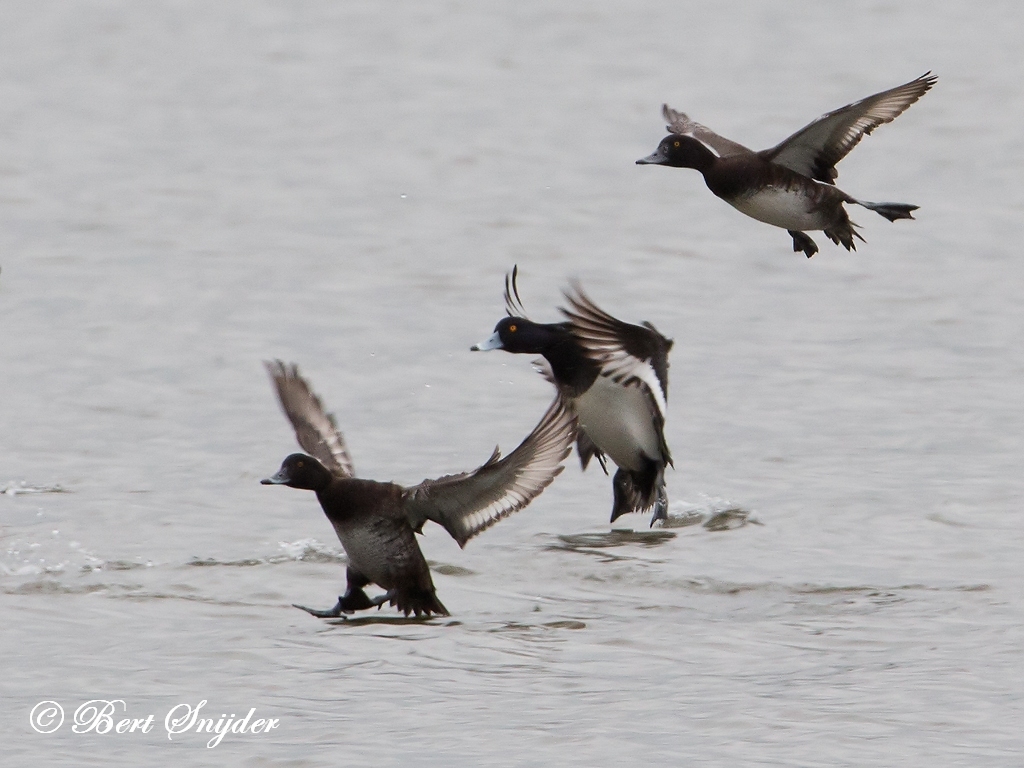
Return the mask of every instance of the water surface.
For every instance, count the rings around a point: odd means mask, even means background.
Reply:
[[[1015,765],[1024,746],[1024,569],[1021,565],[1024,440],[1020,167],[1023,163],[1019,5],[940,3],[599,3],[577,7],[535,3],[110,3],[6,2],[0,19],[0,598],[4,612],[0,721],[5,751],[16,764],[313,766],[342,765]],[[550,321],[570,276],[617,317],[651,321],[673,339],[670,410],[672,525],[651,531],[639,515],[609,528],[610,480],[575,463],[531,506],[460,549],[440,528],[421,539],[449,617],[416,623],[386,611],[325,623],[290,605],[332,606],[343,584],[344,554],[311,495],[257,484],[296,446],[260,366],[269,357],[298,362],[342,425],[360,475],[409,483],[474,466],[526,436],[551,397],[524,357],[469,352],[502,315],[502,276],[515,262],[530,316]],[[817,237],[822,252],[810,261],[790,251],[789,238],[713,199],[695,172],[634,166],[660,139],[663,100],[750,147],[769,147],[819,114],[932,69],[940,84],[906,114],[865,140],[840,167],[840,186],[860,198],[919,203],[918,221],[891,224],[865,210],[852,212],[867,242],[850,254]],[[39,735],[28,726],[33,705],[51,699],[72,711],[88,699],[122,699],[128,717],[157,716],[152,733]],[[230,735],[213,750],[195,733],[167,739],[162,718],[174,706],[202,702],[213,717],[256,711],[281,723],[267,734]]]

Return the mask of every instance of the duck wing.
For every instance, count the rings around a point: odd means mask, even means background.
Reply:
[[[659,414],[663,420],[667,409],[668,377],[668,354],[674,342],[661,334],[648,322],[636,326],[617,319],[602,310],[593,303],[576,283],[564,295],[570,306],[561,310],[569,321],[572,332],[584,348],[587,354],[600,365],[602,374],[621,384],[643,383],[650,392]]]
[[[718,135],[707,127],[692,120],[684,113],[672,109],[667,104],[663,104],[662,113],[667,123],[667,129],[670,133],[694,137],[703,143],[711,149],[720,157],[741,154],[755,154],[749,148]]]
[[[474,536],[507,516],[524,508],[549,485],[563,469],[562,462],[570,452],[575,433],[575,417],[560,398],[556,398],[535,428],[514,451],[502,459],[497,448],[488,460],[474,471],[425,480],[417,486],[404,489],[401,505],[414,530],[420,530],[425,521],[431,520],[443,526],[462,548]]]
[[[880,125],[891,122],[928,91],[938,79],[929,72],[905,84],[870,96],[823,115],[786,139],[775,147],[758,153],[762,158],[819,181],[832,184],[838,176],[835,166],[867,135]]]
[[[281,406],[293,427],[299,444],[305,451],[317,459],[335,474],[341,477],[355,477],[355,471],[342,435],[337,426],[333,416],[325,411],[319,398],[311,389],[308,383],[300,374],[295,364],[286,365],[279,360],[264,363],[275,387]]]

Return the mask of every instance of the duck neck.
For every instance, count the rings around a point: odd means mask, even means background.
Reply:
[[[695,169],[704,174],[712,168],[718,158],[708,147],[698,140],[692,137],[682,137],[683,144],[678,154],[678,160],[681,166]]]
[[[593,383],[600,371],[599,365],[588,357],[579,343],[570,333],[567,332],[546,348],[542,354],[551,366],[555,381],[571,396],[575,397],[586,391]]]

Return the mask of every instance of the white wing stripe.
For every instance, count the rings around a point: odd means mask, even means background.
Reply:
[[[630,380],[641,382],[650,389],[662,418],[667,415],[667,396],[652,364],[647,360],[641,360],[628,353],[610,321],[615,321],[594,305],[579,289],[575,288],[574,292],[566,296],[573,310],[564,312],[569,318],[578,337],[584,342],[588,351],[601,367],[603,376],[608,376],[618,383],[629,384]]]

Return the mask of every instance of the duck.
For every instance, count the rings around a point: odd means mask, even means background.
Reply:
[[[429,520],[442,525],[461,547],[479,533],[528,505],[561,473],[575,436],[575,418],[557,397],[524,441],[503,459],[497,447],[485,463],[473,471],[429,479],[411,487],[356,477],[353,463],[334,416],[326,412],[321,401],[296,366],[277,360],[265,363],[283,411],[293,427],[299,446],[307,453],[294,453],[286,457],[277,472],[260,483],[314,491],[323,511],[338,536],[347,556],[346,589],[332,609],[322,610],[294,605],[318,618],[332,618],[388,604],[407,616],[449,616],[449,612],[438,598],[426,560],[415,537]],[[363,589],[372,583],[386,591],[372,599]]]
[[[875,203],[854,198],[834,185],[838,175],[836,165],[867,135],[880,125],[893,121],[932,88],[938,78],[929,72],[909,82],[867,97],[819,117],[772,148],[756,152],[719,135],[665,104],[662,109],[669,133],[649,156],[636,160],[636,164],[698,169],[712,193],[753,219],[788,230],[796,253],[801,251],[810,259],[819,249],[807,232],[821,230],[834,243],[856,251],[855,238],[864,241],[843,205],[854,204],[872,210],[891,221],[914,218],[912,214],[919,206],[902,203]]]
[[[599,308],[575,281],[564,293],[567,305],[560,310],[566,321],[554,323],[537,323],[527,319],[517,288],[518,266],[505,279],[506,317],[499,321],[490,337],[472,346],[471,351],[499,350],[542,355],[537,368],[555,387],[559,398],[577,418],[576,449],[584,472],[595,457],[607,475],[607,458],[618,467],[613,478],[612,524],[624,514],[644,512],[653,508],[651,527],[659,520],[667,520],[668,499],[665,482],[665,466],[674,466],[664,432],[667,408],[669,353],[673,343],[648,322],[637,325],[621,321]]]

